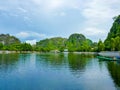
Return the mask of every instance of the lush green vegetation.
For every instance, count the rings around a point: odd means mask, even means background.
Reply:
[[[56,37],[48,39],[40,40],[40,41],[36,43],[36,45],[31,46],[30,44],[26,43],[21,43],[19,39],[13,36],[11,36],[8,34],[1,34],[0,37],[0,50],[4,50],[17,51],[34,51],[32,50],[37,51],[43,52],[56,51],[61,51],[61,52],[65,50],[68,50],[70,52],[79,51],[79,52],[83,51],[84,52],[99,51],[97,52],[102,51],[107,51],[105,50],[114,51],[120,51],[120,15],[118,16],[113,18],[114,20],[114,22],[112,28],[111,28],[105,41],[104,42],[100,40],[97,42],[99,43],[93,42],[89,39],[87,39],[84,35],[75,33],[75,34],[70,35],[68,39],[60,37]]]
[[[109,32],[107,37],[104,43],[105,45],[105,50],[114,51],[120,51],[120,15],[114,18],[114,20],[115,20],[111,29],[110,28],[110,32]]]
[[[32,51],[33,49],[33,47],[29,44],[25,43],[21,43],[19,39],[13,36],[11,36],[8,34],[1,34],[0,37],[0,50],[4,50],[15,51]]]
[[[68,50],[72,52],[73,51],[91,51],[92,41],[88,39],[86,39],[86,37],[84,35],[80,34],[74,34],[70,35],[69,39],[68,39],[66,44],[68,49]]]
[[[94,51],[98,49],[96,49],[97,45],[97,44],[92,42],[90,39],[86,39],[86,37],[84,35],[75,33],[75,34],[70,35],[70,37],[68,39],[59,37],[48,39],[42,40],[38,42],[37,42],[36,46],[36,50],[43,51],[50,51],[54,50],[63,51],[66,49],[70,52],[77,51]]]
[[[20,40],[17,38],[13,36],[11,36],[8,34],[1,34],[0,37],[0,43],[4,44],[5,45],[17,44],[20,43]]]
[[[42,40],[38,42],[37,42],[36,46],[36,50],[39,51],[48,51],[55,50],[64,51],[64,50],[66,47],[66,43],[67,39],[66,38],[56,37],[57,38],[53,38]]]

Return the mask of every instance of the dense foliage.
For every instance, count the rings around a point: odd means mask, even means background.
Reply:
[[[91,49],[92,41],[88,39],[86,39],[86,37],[84,35],[80,34],[74,34],[70,35],[69,39],[67,41],[67,47],[69,51],[91,51]]]
[[[96,44],[93,44],[91,40],[87,39],[86,38],[84,35],[75,33],[75,34],[70,35],[70,37],[68,39],[59,37],[55,38],[48,39],[42,40],[38,42],[37,41],[36,50],[43,51],[50,51],[54,50],[63,51],[66,49],[71,52],[76,51],[94,51],[95,50],[94,47],[91,47]]]
[[[120,15],[114,18],[114,22],[112,28],[110,30],[110,32],[109,32],[107,37],[104,43],[105,45],[105,50],[109,50],[110,52],[110,50],[114,51],[118,51],[119,50],[120,52]]]
[[[8,34],[1,34],[0,37],[0,50],[4,50],[15,51],[32,51],[33,49],[33,47],[29,44],[25,43],[21,43],[19,39],[13,36],[11,36]]]
[[[66,38],[56,37],[54,38],[53,38],[42,40],[38,42],[37,41],[36,50],[43,51],[48,51],[55,50],[64,51],[64,49],[66,46],[66,41],[67,39]]]

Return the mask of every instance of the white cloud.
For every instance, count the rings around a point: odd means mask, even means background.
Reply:
[[[89,37],[93,37],[91,38],[94,39],[96,38],[96,40],[99,40],[100,38],[104,40],[106,37],[109,31],[111,26],[107,27],[107,26],[112,24],[112,18],[115,16],[120,14],[120,5],[119,7],[120,3],[120,0],[110,0],[112,1],[106,0],[90,0],[92,1],[87,0],[87,1],[83,6],[83,10],[81,10],[81,13],[85,19],[84,25],[83,29],[84,27],[83,31],[80,31],[84,34]]]
[[[22,12],[25,13],[27,12],[27,10],[23,8],[19,7],[17,9]]]
[[[63,7],[64,6],[64,2],[66,1],[63,0],[32,0],[33,2],[34,5],[35,3],[35,7],[32,9],[37,9],[34,11],[37,11],[37,13],[41,13],[42,12],[46,14],[47,12],[47,14],[55,11]]]
[[[21,40],[31,44],[35,44],[35,42],[43,39],[55,37],[56,36],[52,36],[48,35],[35,32],[27,31],[23,31],[18,33],[15,35],[15,36],[21,39]]]
[[[106,30],[93,27],[89,27],[85,28],[83,31],[79,32],[81,33],[87,37],[88,38],[92,40],[97,42],[100,38],[101,39],[104,40],[107,35],[107,31]]]
[[[61,16],[66,16],[66,13],[65,12],[61,12],[60,15]]]
[[[26,40],[26,43],[28,43],[32,45],[35,45],[37,41],[36,39],[32,40]]]
[[[40,13],[43,12],[43,13],[48,14],[48,17],[50,13],[54,13],[63,11],[67,9],[79,9],[79,7],[83,4],[81,2],[83,1],[77,0],[32,0],[33,2],[34,5],[35,3],[35,8],[39,14]]]
[[[118,12],[120,9],[120,8],[115,8],[115,6],[120,4],[120,1],[118,0],[113,1],[115,0],[108,1],[110,0],[91,0],[91,1],[86,3],[84,8],[82,12],[83,16],[87,19],[86,22],[87,24],[98,25],[102,23],[106,23],[112,19],[112,17],[113,17],[119,14],[119,12]]]
[[[97,35],[98,36],[104,34],[106,34],[106,32],[107,31],[103,30],[93,27],[88,27],[83,31],[80,32],[88,36],[93,36]]]
[[[26,38],[30,36],[31,35],[27,32],[21,32],[15,35],[18,37],[25,38]]]
[[[47,8],[45,8],[49,10],[53,10],[59,8],[60,8],[64,5],[64,1],[62,0],[46,0],[46,1]]]
[[[15,35],[20,38],[25,39],[37,38],[38,39],[45,38],[47,36],[44,34],[40,34],[35,32],[25,31],[23,32],[21,32]]]

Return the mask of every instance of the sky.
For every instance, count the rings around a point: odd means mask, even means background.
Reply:
[[[37,41],[48,38],[57,37],[61,37],[68,38],[71,34],[76,33],[84,34],[85,36],[95,42],[100,40],[98,39],[105,40],[110,29],[113,23],[114,22],[112,18],[119,15],[120,13],[120,0],[1,0],[0,3],[0,34],[8,34],[13,35],[17,37],[23,42],[27,42],[33,44]]]

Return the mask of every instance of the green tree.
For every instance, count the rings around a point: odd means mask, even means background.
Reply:
[[[92,43],[88,41],[90,40],[85,40],[83,43],[84,52],[85,51],[91,51],[91,46],[90,43]]]
[[[108,33],[108,35],[105,41],[104,41],[104,44],[105,44],[105,50],[118,50],[118,48],[116,48],[116,45],[114,45],[115,41],[119,45],[120,43],[117,42],[120,42],[118,41],[118,38],[115,37],[119,37],[120,36],[120,15],[116,16],[113,18],[114,19],[114,22],[111,28],[109,33]],[[116,38],[116,39],[115,39]]]
[[[4,49],[3,48],[3,44],[1,42],[0,44],[0,50]]]
[[[98,48],[98,44],[99,43],[95,42],[93,43],[92,43],[91,47],[91,51],[95,51],[96,52]]]
[[[104,51],[105,45],[104,47],[104,43],[100,40],[99,39],[98,46],[98,51]]]
[[[33,50],[31,45],[27,43],[22,43],[20,47],[21,49],[19,50],[24,51],[32,51]]]
[[[116,51],[120,51],[120,37],[118,35],[115,39],[115,49]]]
[[[67,43],[68,51],[72,52],[75,51],[91,51],[92,41],[90,39],[86,39],[86,37],[84,35],[75,33],[75,34],[70,35],[69,40],[68,38]]]
[[[40,50],[38,51],[44,51],[45,52],[53,50],[57,50],[64,51],[64,50],[66,46],[64,45],[66,45],[66,41],[67,39],[66,38],[56,37],[55,38],[45,39],[38,42],[37,43],[36,47],[38,48],[35,48]]]
[[[114,38],[111,38],[111,50],[114,51],[115,49],[116,44],[115,46],[115,44],[116,42]]]

